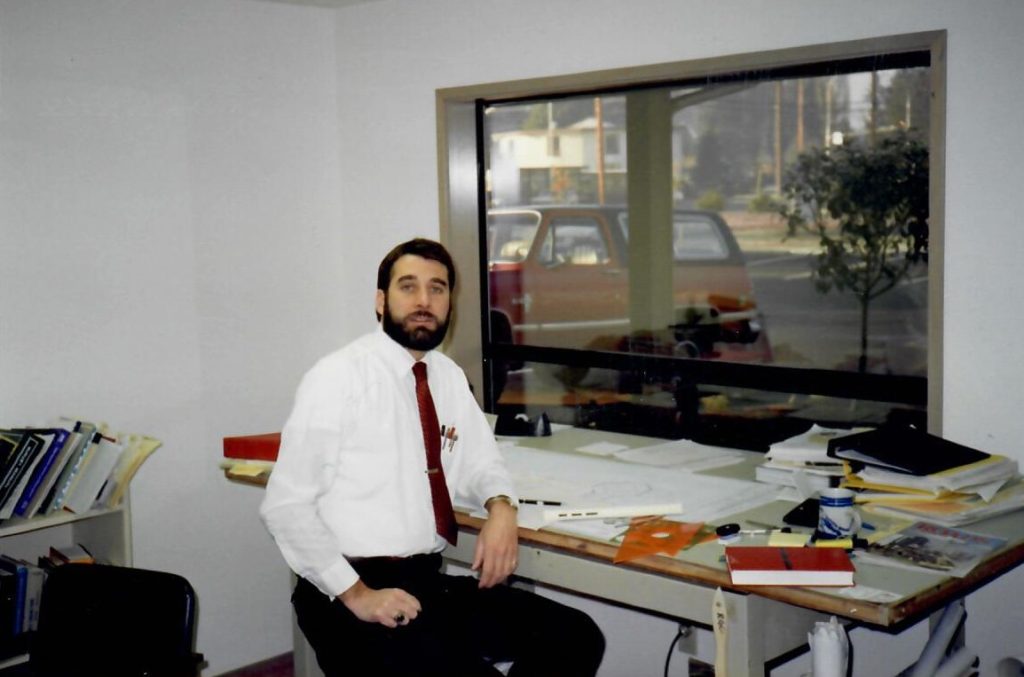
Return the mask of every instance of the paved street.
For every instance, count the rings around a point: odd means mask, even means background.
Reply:
[[[833,291],[824,294],[817,291],[811,278],[814,257],[819,250],[818,237],[805,233],[788,237],[782,219],[774,214],[728,211],[722,213],[745,255],[756,298],[765,315],[768,334],[776,364],[813,367],[855,369],[860,350],[860,307],[852,293]],[[869,362],[872,370],[911,375],[925,375],[927,358],[927,266],[919,265],[898,286],[872,301],[869,312]]]

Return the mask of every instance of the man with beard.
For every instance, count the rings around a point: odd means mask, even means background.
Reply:
[[[468,677],[499,675],[490,661],[513,661],[511,676],[593,676],[604,652],[604,637],[590,618],[581,612],[526,591],[501,584],[516,569],[517,533],[515,492],[487,421],[473,398],[464,374],[450,359],[434,350],[444,339],[452,312],[451,295],[456,276],[451,256],[439,243],[417,238],[394,248],[379,265],[375,303],[380,328],[320,360],[302,379],[291,414],[283,430],[279,455],[260,510],[264,521],[298,580],[292,599],[298,622],[327,677],[346,675]],[[472,568],[478,576],[443,575],[441,551],[457,537],[451,498],[485,507],[489,515],[478,536]]]

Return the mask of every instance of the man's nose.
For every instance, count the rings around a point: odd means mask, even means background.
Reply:
[[[428,289],[422,289],[417,292],[416,298],[416,302],[419,307],[428,307],[430,304],[430,294]]]

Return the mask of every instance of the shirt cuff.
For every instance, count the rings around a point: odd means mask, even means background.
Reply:
[[[359,576],[352,566],[346,559],[343,558],[338,562],[318,575],[319,581],[313,581],[321,591],[331,597],[335,598],[353,586],[359,580]]]

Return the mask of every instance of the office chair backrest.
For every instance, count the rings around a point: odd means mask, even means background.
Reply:
[[[190,677],[196,674],[201,655],[193,653],[196,611],[195,593],[187,579],[172,573],[96,564],[66,564],[50,571],[43,589],[38,630],[30,647],[30,664],[33,677],[67,677],[71,675],[106,675],[110,677]]]

